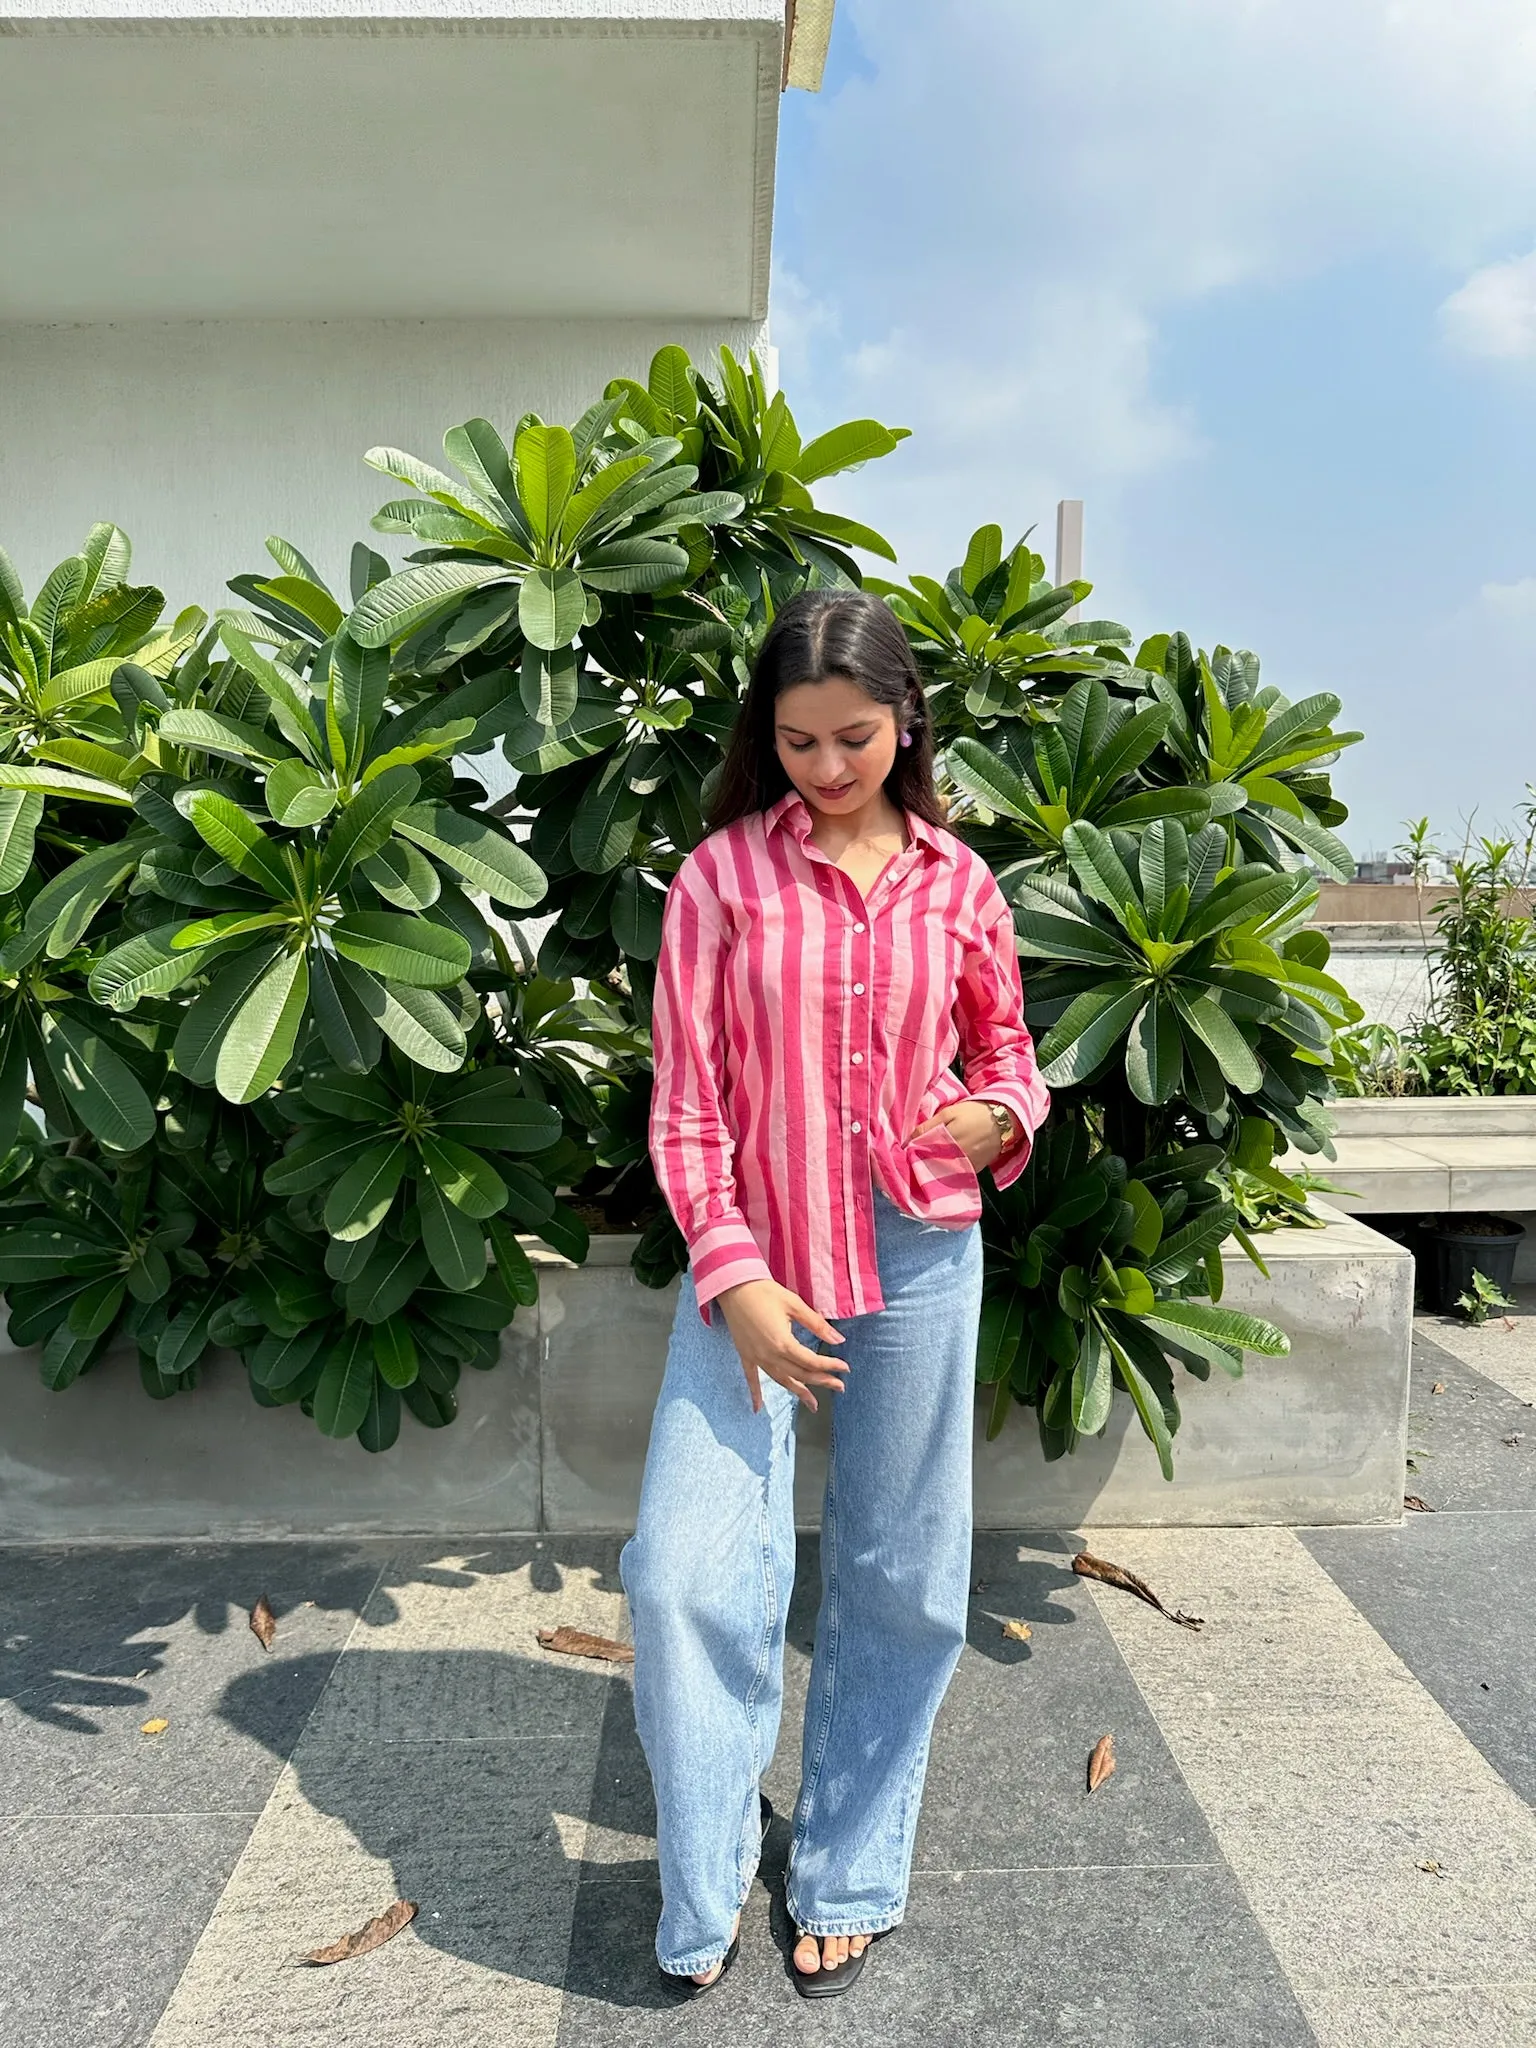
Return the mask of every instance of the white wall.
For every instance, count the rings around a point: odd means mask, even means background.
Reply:
[[[29,594],[51,564],[75,549],[93,520],[112,519],[135,543],[135,576],[164,587],[174,607],[195,601],[210,609],[228,600],[226,577],[267,566],[263,537],[275,531],[294,541],[344,593],[351,543],[366,537],[388,555],[398,551],[367,528],[372,513],[399,490],[361,461],[365,449],[382,442],[440,463],[443,431],[479,414],[507,432],[525,409],[569,422],[619,373],[642,377],[656,347],[676,340],[701,361],[723,340],[742,355],[766,336],[758,323],[303,321],[0,326],[0,542],[16,560]]]

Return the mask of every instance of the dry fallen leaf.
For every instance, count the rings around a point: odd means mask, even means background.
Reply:
[[[1518,1447],[1522,1440],[1523,1432],[1515,1432],[1514,1434],[1504,1437],[1501,1441],[1506,1447]]]
[[[152,1736],[156,1736],[166,1731],[169,1726],[169,1720],[160,1716],[149,1720],[141,1725],[141,1733]]]
[[[1431,1393],[1437,1395],[1442,1394],[1446,1389],[1445,1383],[1438,1381],[1432,1385]]]
[[[1418,1512],[1435,1512],[1426,1501],[1415,1495],[1404,1495],[1404,1505],[1406,1509]]]
[[[1425,1859],[1418,1862],[1417,1868],[1423,1872],[1444,1878],[1448,1875],[1436,1859]]]
[[[382,1913],[329,1946],[308,1953],[301,1959],[312,1965],[329,1965],[349,1960],[377,1949],[390,1940],[412,1921],[419,1909],[415,1902],[397,1900]]]
[[[1112,1734],[1105,1734],[1096,1744],[1089,1761],[1087,1780],[1087,1788],[1090,1793],[1094,1791],[1115,1773],[1117,1767],[1114,1752],[1114,1739]]]
[[[249,1616],[249,1627],[267,1651],[271,1650],[277,1627],[276,1618],[264,1592],[256,1602]]]
[[[1030,1625],[1023,1621],[1010,1619],[1002,1623],[1002,1635],[1006,1638],[1026,1642],[1032,1639],[1032,1630]]]
[[[1203,1619],[1178,1612],[1170,1612],[1148,1585],[1135,1574],[1108,1561],[1097,1558],[1084,1551],[1073,1557],[1072,1568],[1075,1573],[1131,1593],[1180,1626],[1197,1631],[1203,1628]]]
[[[558,1628],[540,1628],[537,1632],[538,1641],[545,1648],[560,1654],[599,1659],[620,1663],[634,1662],[633,1646],[561,1624]]]

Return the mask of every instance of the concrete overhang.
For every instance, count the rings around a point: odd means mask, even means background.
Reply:
[[[779,96],[783,83],[819,84],[831,0],[799,0],[793,41],[783,0],[340,0],[0,0],[0,319],[32,323],[142,319],[445,317],[760,319],[766,314]]]

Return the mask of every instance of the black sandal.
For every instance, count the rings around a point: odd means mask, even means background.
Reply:
[[[794,1964],[792,1950],[790,1964],[797,1991],[805,1999],[836,1997],[849,1990],[860,1974],[873,1944],[896,1930],[887,1928],[865,1936],[866,1947],[856,1955],[850,1954],[843,1963],[830,1970],[821,1967],[815,1972],[801,1972]],[[794,1946],[807,1939],[820,1943],[825,1938],[798,1930]]]
[[[739,1925],[716,1974],[706,1982],[700,1983],[689,1973],[677,1974],[658,1969],[658,1975],[669,1993],[680,2002],[688,2001],[715,1989],[723,1979],[737,1958],[740,1948],[740,1930]],[[773,1810],[767,1797],[760,1792],[760,1816],[762,1833],[765,1837],[773,1816]]]

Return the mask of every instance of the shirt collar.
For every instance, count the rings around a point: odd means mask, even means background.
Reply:
[[[798,792],[792,788],[762,813],[765,832],[770,833],[782,826],[792,830],[796,840],[803,846],[809,837],[812,821],[809,808]],[[940,859],[952,862],[956,857],[956,846],[953,835],[933,825],[910,809],[903,812],[912,843],[925,847]]]

